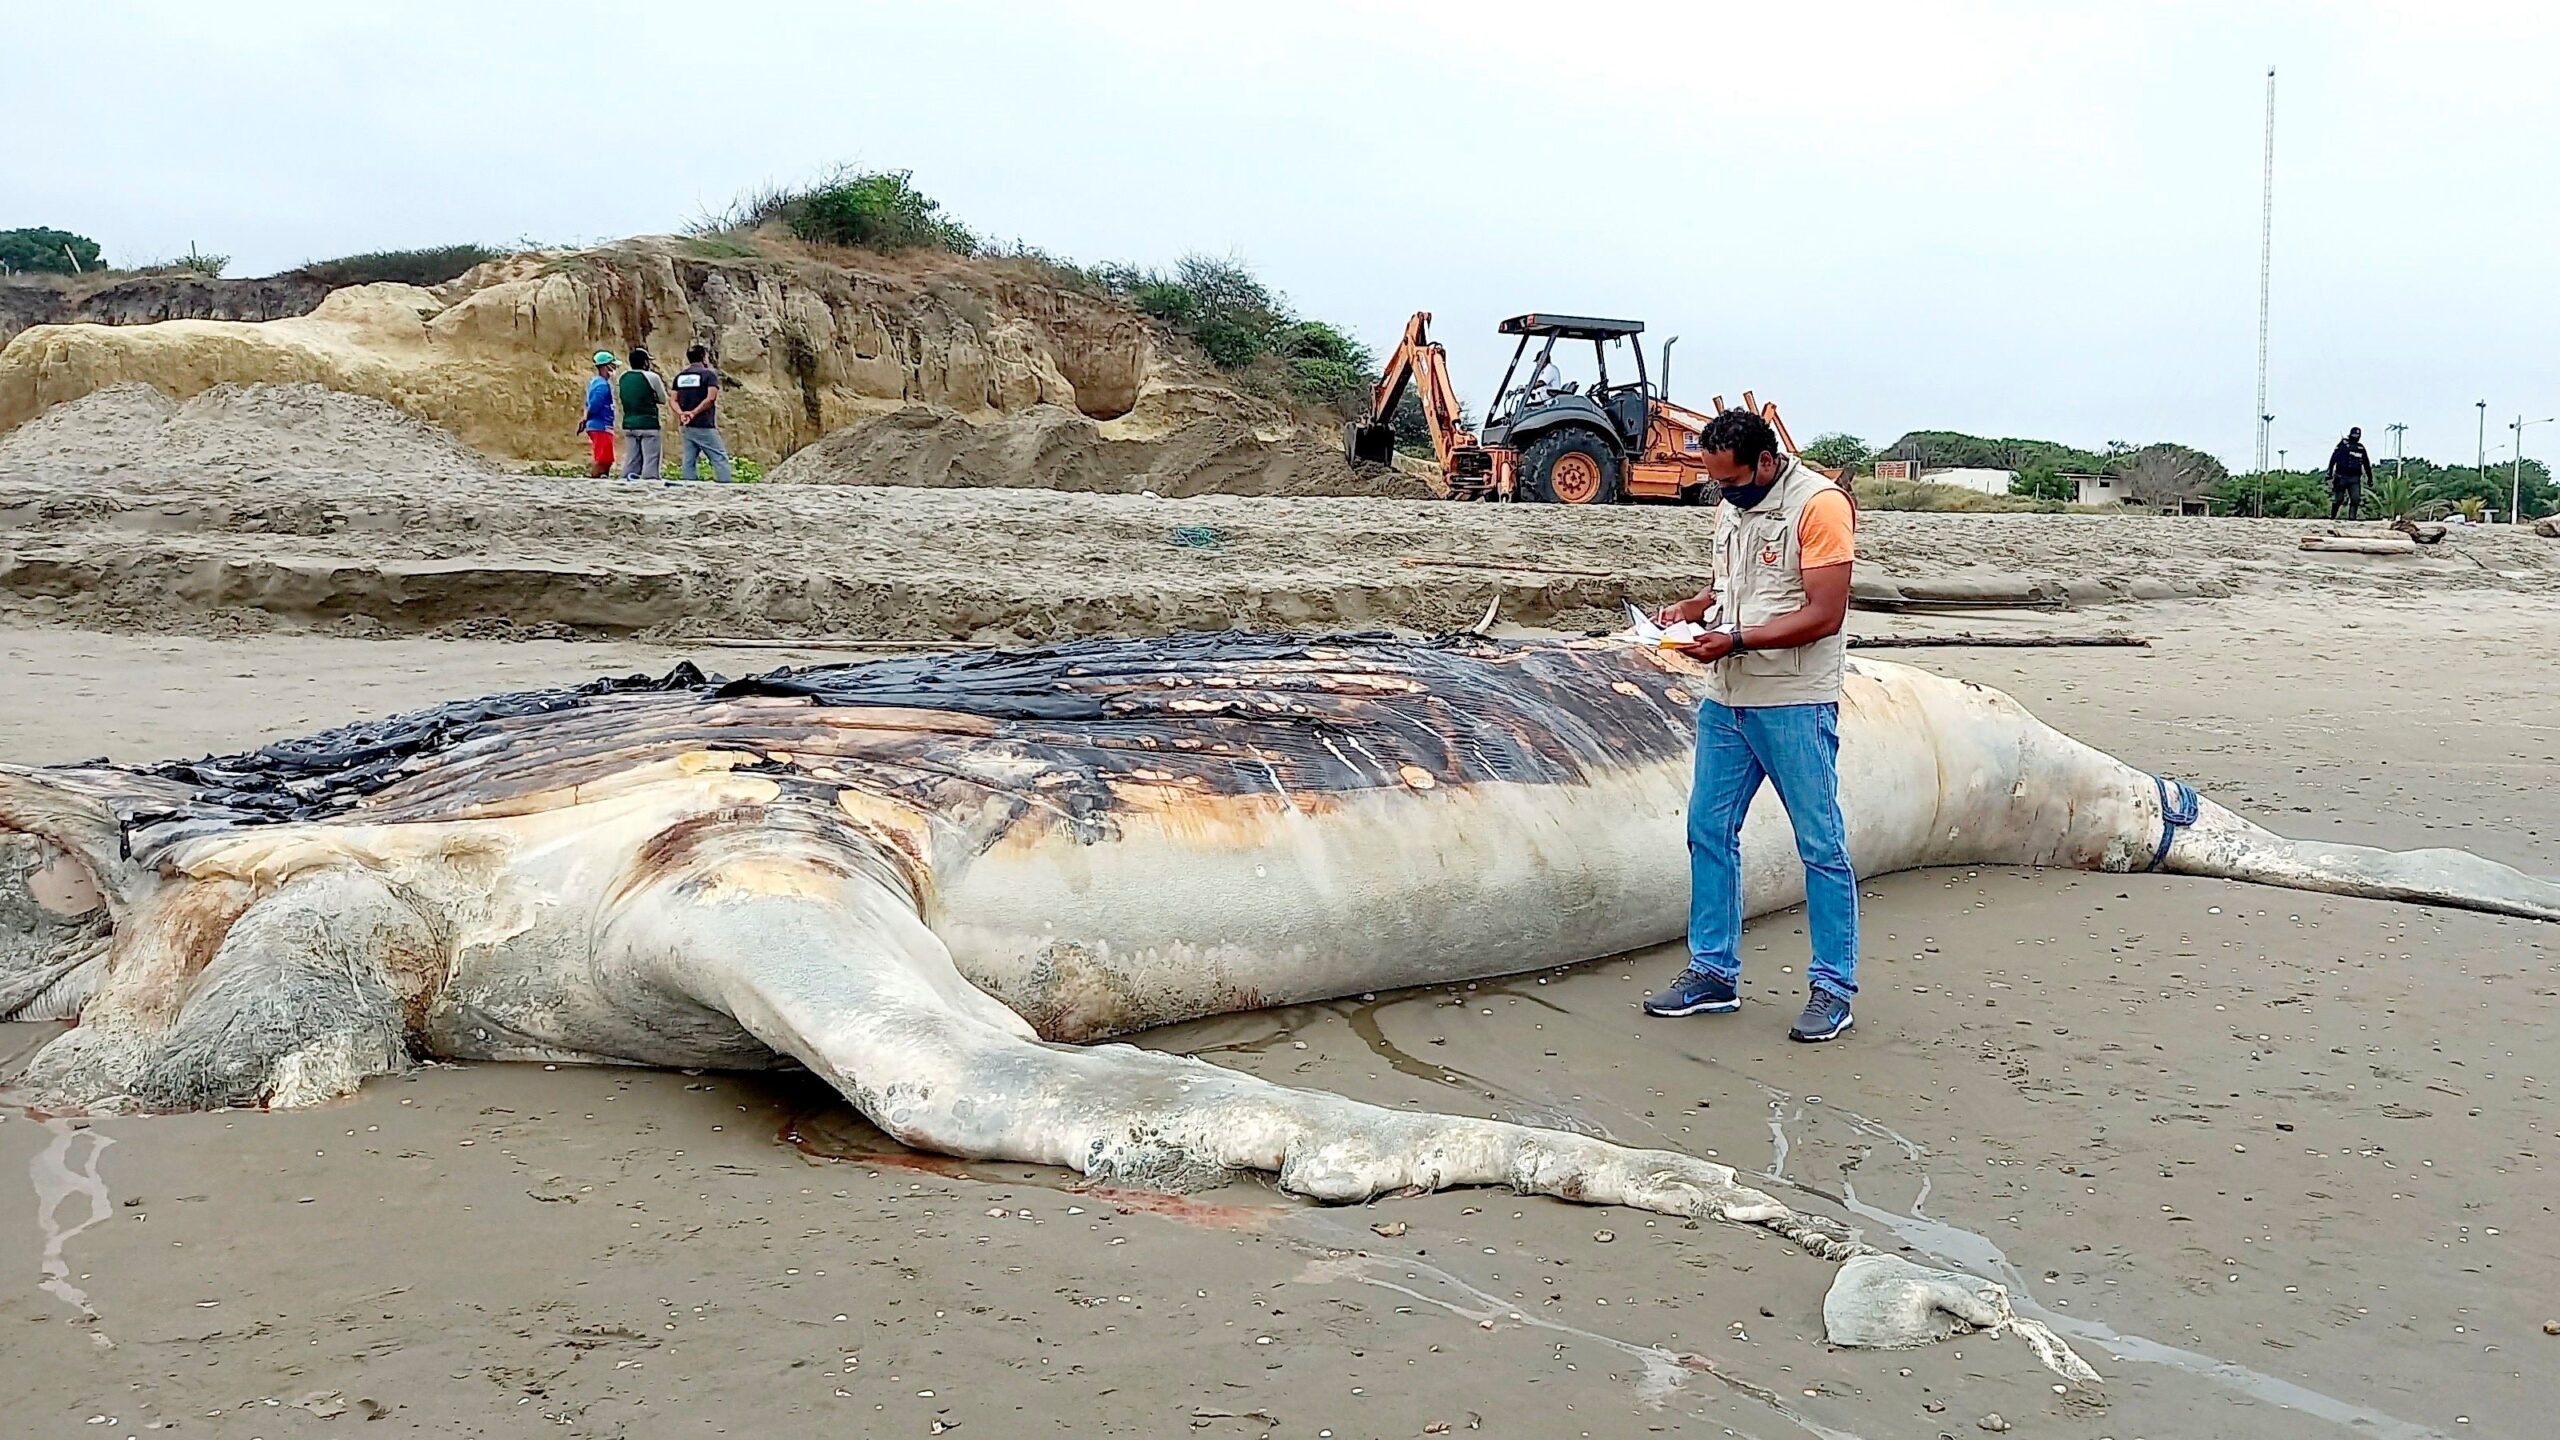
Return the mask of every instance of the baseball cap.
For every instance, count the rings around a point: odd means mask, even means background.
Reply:
[[[599,351],[594,354],[592,363],[597,366],[613,365],[617,363],[614,355],[610,352]]]

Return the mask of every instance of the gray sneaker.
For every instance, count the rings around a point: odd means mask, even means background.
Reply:
[[[1813,990],[1805,1008],[1789,1031],[1789,1039],[1799,1042],[1818,1043],[1833,1040],[1854,1025],[1849,999],[1818,988]]]

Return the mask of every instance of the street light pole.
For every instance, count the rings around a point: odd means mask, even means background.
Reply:
[[[2275,69],[2271,66],[2266,73],[2264,152],[2262,167],[2261,259],[2259,288],[2256,409],[2260,415],[2254,455],[2255,468],[2263,477],[2266,467],[2272,417],[2265,412],[2268,396],[2268,343],[2272,238],[2272,193],[2275,132]]]
[[[2405,423],[2394,422],[2385,428],[2393,437],[2395,465],[2395,480],[2405,479],[2405,458],[2404,451],[2405,433],[2408,427]]]
[[[2485,484],[2485,410],[2486,404],[2485,399],[2476,402],[2479,420],[2478,447],[2475,464],[2475,477]]]
[[[2510,427],[2515,433],[2515,451],[2511,473],[2511,501],[2510,518],[2511,524],[2522,524],[2520,501],[2521,464],[2523,457],[2524,428],[2533,423],[2552,423],[2553,416],[2534,420],[2527,420],[2520,414]]]
[[[2262,412],[2259,417],[2260,425],[2256,458],[2257,485],[2256,502],[2256,518],[2264,518],[2264,492],[2267,469],[2266,462],[2267,439],[2274,415]]]

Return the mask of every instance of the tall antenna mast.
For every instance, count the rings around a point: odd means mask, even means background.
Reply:
[[[2263,474],[2267,467],[2271,420],[2267,390],[2269,307],[2272,237],[2272,194],[2275,145],[2275,69],[2267,70],[2262,178],[2262,232],[2259,286],[2255,469]]]

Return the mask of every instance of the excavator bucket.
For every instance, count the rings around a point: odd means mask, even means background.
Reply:
[[[1355,421],[1345,426],[1345,457],[1353,464],[1387,465],[1392,463],[1395,446],[1395,434],[1391,425]]]

